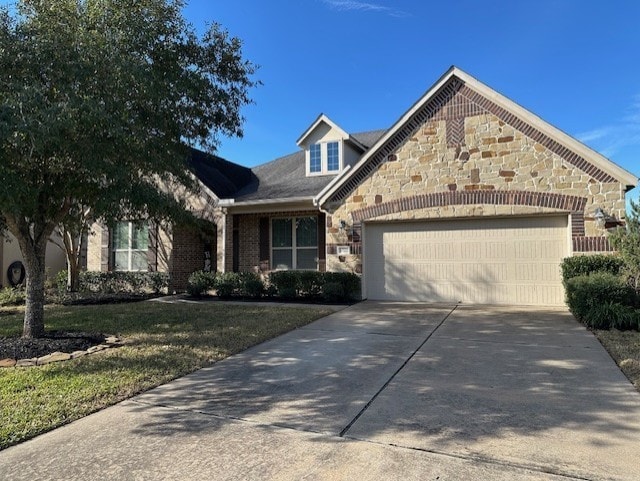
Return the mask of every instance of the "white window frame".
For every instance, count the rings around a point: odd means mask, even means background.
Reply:
[[[307,176],[312,176],[335,175],[339,173],[343,170],[344,162],[344,142],[340,139],[327,141],[319,142],[310,145],[306,150],[306,170]],[[328,170],[328,144],[332,143],[338,143],[338,170]],[[321,167],[320,171],[316,172],[311,172],[311,145],[320,145]]]
[[[133,252],[143,252],[146,254],[148,251],[148,238],[147,241],[147,247],[143,249],[132,249],[133,237],[133,233],[134,225],[139,224],[146,225],[147,229],[147,236],[148,234],[148,223],[145,221],[122,221],[115,224],[121,224],[128,223],[128,241],[127,243],[128,247],[124,249],[117,249],[112,242],[111,251],[113,271],[120,272],[144,272],[148,271],[148,263],[146,269],[133,269]],[[127,267],[118,269],[116,266],[116,253],[127,253]]]
[[[269,239],[270,243],[270,264],[272,270],[288,270],[290,269],[278,269],[273,263],[273,251],[283,251],[292,250],[292,266],[290,270],[315,270],[316,272],[319,268],[319,254],[318,237],[316,234],[316,239],[315,246],[309,246],[297,247],[296,228],[296,223],[298,219],[307,218],[313,218],[316,222],[316,229],[320,228],[317,216],[311,215],[305,215],[301,216],[284,216],[272,217],[270,220],[270,235]],[[273,247],[273,220],[291,219],[292,223],[292,243],[291,247]],[[297,249],[315,249],[316,255],[316,265],[315,269],[298,269],[297,264]]]

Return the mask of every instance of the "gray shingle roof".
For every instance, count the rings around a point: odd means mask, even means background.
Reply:
[[[236,202],[285,198],[310,197],[317,195],[336,175],[307,177],[305,169],[305,155],[303,150],[297,152],[258,166],[252,169],[254,178],[252,182],[239,190],[235,195]],[[387,130],[377,130],[362,133],[350,134],[353,138],[369,149]]]
[[[191,149],[191,154],[187,161],[190,168],[200,181],[204,184],[219,198],[228,198],[232,197],[241,189],[255,180],[254,173],[248,168],[234,163],[217,156],[200,151],[196,149]]]

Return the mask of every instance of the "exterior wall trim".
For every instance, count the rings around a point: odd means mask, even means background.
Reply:
[[[559,212],[566,212],[571,214],[571,234],[573,242],[573,252],[580,252],[608,251],[612,250],[606,237],[585,237],[584,212],[587,201],[585,197],[543,192],[515,191],[476,190],[468,191],[442,192],[405,197],[366,207],[352,212],[353,226],[354,232],[360,232],[364,221],[378,217],[408,211],[427,208],[435,208],[456,205],[473,205],[482,204],[505,205],[515,205],[556,209]],[[361,253],[360,239],[358,235],[358,241],[352,245],[352,250]],[[332,245],[327,247],[332,254],[334,246]]]

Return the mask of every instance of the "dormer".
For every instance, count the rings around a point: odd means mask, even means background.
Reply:
[[[346,166],[355,164],[366,149],[363,145],[354,139],[345,131],[323,114],[321,114],[297,141],[297,145],[305,151],[306,176],[338,175]]]

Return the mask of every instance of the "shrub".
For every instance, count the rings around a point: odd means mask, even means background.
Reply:
[[[218,275],[214,286],[217,294],[222,299],[228,299],[234,296],[240,288],[242,279],[242,273],[226,272]]]
[[[632,288],[625,283],[623,279],[618,276],[605,272],[597,272],[589,275],[582,275],[571,278],[566,281],[566,298],[568,307],[578,320],[586,323],[589,312],[608,303],[619,304],[623,306],[628,306],[632,305],[634,297],[634,292]],[[598,322],[592,318],[592,321]]]
[[[25,303],[26,297],[26,293],[24,289],[19,287],[13,288],[8,287],[0,289],[0,307],[21,305]]]
[[[261,297],[264,290],[264,286],[263,282],[258,274],[253,273],[249,272],[250,273],[242,273],[238,274],[238,286],[239,292],[241,296],[255,299]]]
[[[269,274],[269,283],[274,286],[279,296],[287,298],[292,298],[296,297],[299,286],[300,279],[298,271],[276,271]]]
[[[361,280],[359,276],[353,273],[343,272],[327,272],[324,275],[325,288],[322,292],[326,292],[326,285],[332,283],[339,283],[342,287],[343,295],[342,300],[352,300],[357,299],[360,294],[361,288]]]
[[[196,271],[189,276],[186,289],[187,293],[191,296],[200,297],[208,291],[214,288],[216,281],[216,272]]]
[[[326,301],[331,302],[337,302],[342,301],[345,297],[345,292],[343,286],[340,282],[327,282],[323,287],[323,297]]]
[[[167,288],[168,286],[169,277],[167,273],[157,272],[108,272],[84,271],[79,274],[80,290],[89,292],[106,294],[117,293],[128,293],[141,294],[147,292],[152,292],[157,293]]]
[[[292,299],[296,298],[297,292],[294,288],[288,287],[285,287],[278,289],[278,293],[281,298],[286,299]]]
[[[324,282],[324,278],[323,273],[316,271],[298,271],[298,277],[299,293],[301,297],[315,298],[319,297],[322,291],[322,286]]]
[[[611,244],[619,253],[624,262],[623,268],[621,272],[628,282],[635,290],[640,298],[640,204],[633,201],[630,202],[630,210],[627,214],[626,225],[613,231],[609,237]]]
[[[624,264],[623,260],[619,255],[603,254],[597,254],[593,255],[583,255],[564,258],[561,264],[562,277],[565,284],[570,279],[578,276],[591,274],[597,272],[606,272],[615,275],[619,275]]]
[[[635,311],[632,307],[610,302],[605,303],[597,306],[593,306],[586,314],[584,318],[584,324],[591,328],[607,330],[611,328],[615,328],[621,330],[635,329],[636,325]]]

